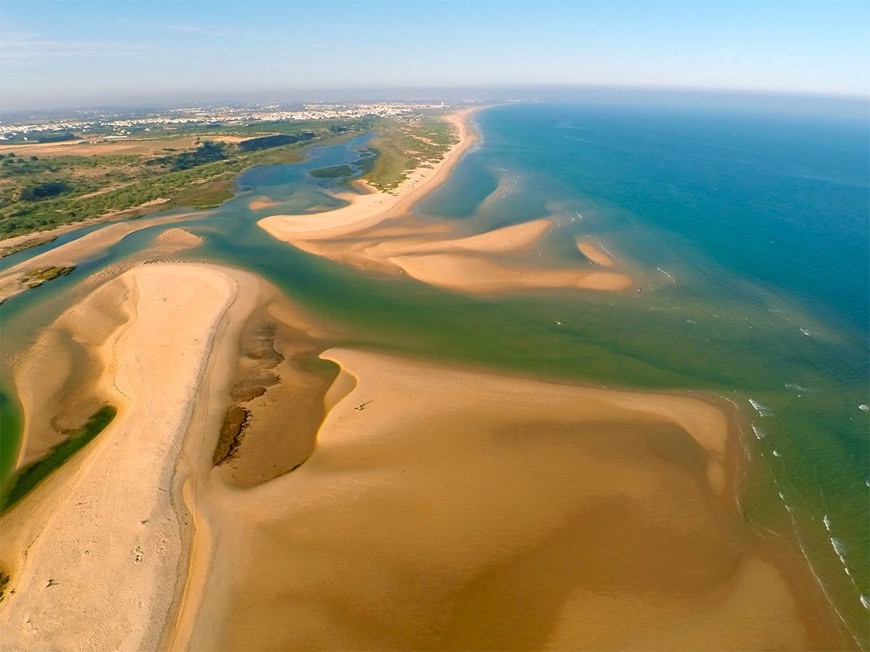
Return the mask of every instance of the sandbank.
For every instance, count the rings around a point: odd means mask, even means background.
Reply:
[[[156,225],[188,220],[201,215],[196,213],[185,213],[177,215],[146,218],[112,224],[91,232],[79,238],[32,257],[0,273],[0,302],[28,289],[21,281],[29,271],[51,267],[74,266],[96,255],[120,241],[132,233]]]
[[[392,192],[371,192],[363,194],[346,193],[340,196],[349,202],[347,206],[334,210],[311,214],[269,216],[258,222],[261,227],[278,239],[292,242],[296,239],[315,240],[347,235],[375,225],[386,219],[399,216],[409,211],[413,205],[443,182],[462,156],[477,139],[476,133],[469,127],[468,122],[475,109],[471,108],[453,113],[446,118],[456,128],[458,140],[447,152],[441,161],[431,166],[419,166]]]
[[[573,288],[606,291],[622,291],[632,286],[631,278],[623,274],[589,271],[516,266],[473,257],[447,253],[439,254],[394,256],[387,259],[413,278],[436,287],[472,293],[485,293],[534,288],[545,289]]]
[[[273,201],[267,197],[261,196],[252,200],[249,204],[249,208],[252,210],[259,210],[271,207],[277,205],[278,202]]]
[[[733,469],[727,462],[735,444],[723,408],[698,397],[587,388],[457,369],[346,349],[333,349],[322,354],[342,367],[326,399],[329,409],[312,456],[297,470],[241,492],[214,476],[198,489],[196,511],[208,535],[207,553],[196,556],[189,574],[198,581],[182,608],[174,645],[194,649],[601,649],[660,646],[676,649],[755,649],[830,646],[837,634],[807,604],[747,525],[733,515]]]
[[[576,242],[578,249],[586,258],[599,265],[606,267],[613,267],[615,264],[613,259],[603,249],[600,244],[591,241],[580,236],[576,236]]]
[[[189,515],[175,510],[175,485],[189,469],[185,458],[179,456],[194,404],[208,381],[205,375],[206,363],[229,325],[251,308],[245,296],[256,296],[257,278],[203,266],[174,264],[140,266],[105,284],[72,309],[69,326],[92,338],[87,345],[99,355],[103,368],[97,384],[104,400],[120,409],[114,421],[97,438],[0,518],[0,565],[11,577],[2,611],[4,647],[12,649],[60,648],[137,650],[157,648],[183,577],[187,548],[184,536],[190,525]],[[101,328],[87,329],[109,304],[117,310]],[[25,411],[32,410],[24,390]],[[40,395],[39,388],[33,388],[29,395]]]

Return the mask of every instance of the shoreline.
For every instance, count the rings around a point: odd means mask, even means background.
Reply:
[[[105,432],[0,518],[0,547],[16,593],[4,607],[4,619],[30,618],[40,626],[39,640],[77,640],[110,647],[362,647],[379,642],[407,648],[504,645],[505,641],[486,627],[491,613],[512,614],[510,632],[533,647],[618,646],[640,640],[685,647],[712,640],[725,647],[766,647],[787,639],[795,649],[832,638],[828,623],[806,619],[818,603],[800,593],[804,569],[790,567],[765,539],[737,519],[733,497],[740,438],[734,429],[736,417],[717,399],[682,393],[609,389],[344,348],[329,348],[319,355],[341,369],[322,398],[325,410],[313,454],[299,467],[248,487],[235,486],[210,457],[243,345],[239,335],[255,309],[265,310],[264,280],[246,272],[211,265],[141,264],[74,305],[75,323],[88,324],[88,310],[118,304],[126,318],[102,342],[89,330],[105,366],[99,386],[120,400],[122,410]],[[300,334],[324,333],[320,324],[297,314],[284,298],[281,309],[267,313]],[[355,605],[366,603],[392,620],[361,618]],[[133,432],[165,433],[172,429],[171,444],[131,436]],[[103,585],[137,570],[124,590]],[[123,473],[152,480],[131,485],[111,478]],[[37,634],[21,628],[18,641],[26,648]],[[150,472],[130,472],[129,466],[151,459]],[[602,572],[608,587],[606,600],[595,590]],[[168,324],[173,324],[173,351],[165,350]],[[241,447],[239,464],[250,458],[250,441]],[[161,523],[157,539],[147,533],[155,518]],[[533,598],[515,602],[518,585]],[[143,420],[159,416],[163,425],[149,428]],[[637,590],[657,597],[638,604]],[[102,622],[98,641],[87,625]],[[435,524],[438,537],[429,536],[424,523]],[[29,553],[10,567],[10,554]],[[44,589],[44,574],[59,584]],[[566,571],[554,575],[553,559]],[[111,533],[112,546],[98,543]]]
[[[257,224],[279,240],[289,241],[293,239],[316,240],[345,236],[376,225],[385,220],[408,212],[412,206],[444,182],[453,168],[478,139],[478,135],[469,125],[470,118],[481,107],[471,107],[453,113],[445,117],[457,130],[458,142],[451,147],[439,162],[430,167],[419,166],[392,192],[376,191],[366,184],[356,184],[372,192],[364,194],[342,193],[338,197],[347,201],[349,205],[332,210],[309,214],[275,215],[261,219]]]
[[[29,289],[22,281],[29,272],[49,267],[76,266],[119,242],[128,236],[141,230],[156,226],[206,217],[204,212],[193,212],[167,216],[160,216],[113,223],[16,264],[0,273],[0,303]]]
[[[457,128],[459,140],[440,162],[431,167],[419,167],[392,193],[374,191],[367,194],[338,194],[350,204],[337,209],[307,214],[267,216],[256,223],[272,236],[304,251],[368,270],[372,269],[405,276],[440,289],[478,295],[514,291],[570,288],[596,291],[619,292],[635,287],[635,280],[608,258],[609,265],[602,264],[604,253],[592,261],[593,267],[547,266],[533,255],[541,240],[554,229],[554,218],[547,217],[471,235],[456,232],[456,225],[421,224],[410,215],[414,205],[446,181],[454,167],[479,137],[469,121],[479,107],[451,113],[446,119]],[[362,180],[355,180],[354,185],[372,191]],[[397,218],[397,224],[386,225],[382,223]]]

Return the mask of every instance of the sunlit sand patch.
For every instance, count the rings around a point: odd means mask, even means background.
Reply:
[[[632,279],[624,273],[561,268],[523,259],[555,225],[553,218],[542,218],[473,235],[456,234],[456,228],[446,225],[426,225],[408,215],[413,204],[443,182],[450,170],[474,140],[467,123],[468,114],[459,113],[451,117],[460,135],[459,141],[436,166],[430,169],[418,169],[391,194],[378,192],[343,195],[349,204],[342,208],[314,214],[270,216],[257,223],[273,236],[309,253],[327,257],[366,270],[404,274],[417,280],[444,289],[468,293],[481,293],[539,289],[577,289],[607,291],[624,291],[633,285]],[[603,252],[596,250],[598,264],[613,268],[615,263]]]
[[[633,284],[630,277],[620,274],[580,270],[539,268],[505,264],[477,257],[445,253],[439,254],[394,256],[388,259],[411,277],[434,286],[471,293],[483,293],[522,289],[548,289],[571,288],[606,291],[618,291],[627,289]]]
[[[73,267],[97,255],[119,242],[132,233],[157,225],[203,217],[203,213],[188,213],[176,215],[146,218],[125,222],[114,223],[86,234],[76,239],[45,252],[32,257],[0,273],[0,301],[10,298],[27,289],[26,281],[30,272],[55,267]]]

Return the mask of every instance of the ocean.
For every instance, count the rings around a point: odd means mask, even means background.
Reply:
[[[421,219],[454,222],[468,234],[548,216],[556,220],[543,245],[549,258],[576,262],[575,234],[595,238],[640,279],[641,293],[614,294],[563,290],[473,298],[426,286],[409,279],[365,274],[278,243],[255,225],[267,212],[248,209],[251,196],[264,195],[282,203],[269,212],[290,212],[340,204],[327,193],[349,181],[315,171],[347,165],[350,175],[366,166],[368,134],[335,146],[315,148],[304,163],[250,169],[239,178],[239,196],[196,220],[149,228],[131,235],[65,277],[8,301],[3,307],[4,364],[83,290],[78,284],[90,274],[137,256],[162,229],[182,226],[204,238],[204,244],[184,257],[220,261],[262,274],[315,313],[355,334],[343,344],[613,387],[685,390],[720,394],[738,407],[742,431],[741,482],[736,496],[742,519],[795,540],[844,623],[865,649],[870,579],[868,490],[870,486],[868,305],[870,160],[867,119],[817,113],[755,111],[750,107],[671,107],[636,103],[502,104],[476,114],[481,140],[455,168],[449,180],[416,206]],[[2,403],[5,453],[16,418],[12,396]],[[0,269],[76,237],[78,233],[0,261]]]

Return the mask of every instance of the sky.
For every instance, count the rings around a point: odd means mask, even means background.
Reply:
[[[870,3],[864,0],[237,0],[0,0],[0,110],[207,100],[312,101],[334,89],[373,95],[372,89],[424,89],[436,87],[526,87],[538,85],[593,85],[725,89],[861,96],[870,95]]]

